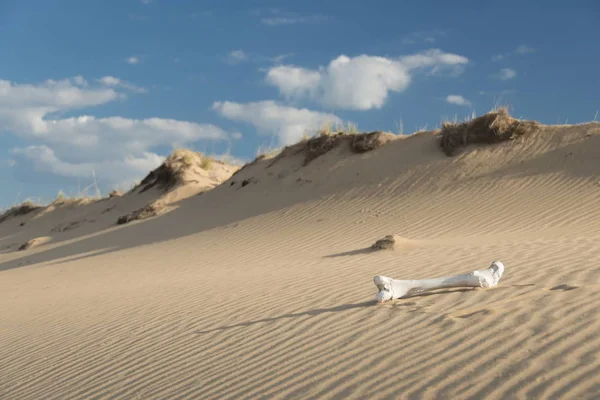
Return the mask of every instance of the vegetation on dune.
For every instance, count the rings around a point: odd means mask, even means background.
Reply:
[[[133,190],[141,188],[139,193],[144,192],[154,187],[156,187],[163,191],[168,191],[176,185],[183,182],[183,177],[185,173],[196,165],[203,170],[208,171],[212,169],[215,160],[200,153],[185,149],[178,149],[173,152],[161,165],[149,173],[139,184],[135,186]]]
[[[32,212],[43,207],[30,201],[28,199],[27,201],[12,207],[1,214],[0,215],[0,223],[13,218],[31,213]]]
[[[445,154],[449,156],[454,155],[457,149],[465,147],[472,144],[489,144],[512,140],[518,137],[537,131],[541,125],[534,121],[521,121],[510,116],[506,108],[502,108],[497,110],[461,123],[451,122],[444,122],[441,129],[441,136],[440,145]]]
[[[160,202],[153,202],[143,207],[138,209],[137,209],[125,215],[121,216],[116,220],[118,225],[126,224],[133,221],[142,220],[157,216],[161,214],[166,211],[166,207],[164,203]]]

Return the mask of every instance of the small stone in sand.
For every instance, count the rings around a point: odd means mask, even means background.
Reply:
[[[28,241],[21,245],[18,249],[19,251],[23,251],[37,246],[47,242],[48,241],[48,237],[38,237],[40,238],[35,238]]]
[[[393,250],[396,244],[401,238],[401,237],[395,234],[391,235],[387,235],[383,238],[376,241],[371,247],[374,250],[387,250],[385,249]]]

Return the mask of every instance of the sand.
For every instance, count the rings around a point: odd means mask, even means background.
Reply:
[[[471,146],[450,158],[441,151],[435,132],[424,132],[390,142],[381,148],[359,155],[339,147],[303,166],[303,154],[257,161],[203,195],[174,196],[168,212],[150,219],[117,226],[116,217],[163,196],[154,189],[85,205],[65,206],[13,218],[0,225],[0,399],[204,399],[313,398],[398,399],[592,399],[600,397],[600,140],[600,123],[570,126],[543,126],[538,132],[499,144]],[[379,274],[399,279],[418,279],[452,275],[486,267],[495,259],[507,266],[499,286],[489,289],[450,289],[376,305],[373,276]],[[374,241],[393,232],[414,245],[373,252],[369,248]],[[16,247],[35,237],[51,237],[50,241],[22,252]],[[51,232],[52,228],[73,220],[87,220],[72,229]]]

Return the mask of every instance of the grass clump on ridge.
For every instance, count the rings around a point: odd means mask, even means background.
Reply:
[[[199,157],[198,153],[185,149],[178,149],[168,156],[164,162],[158,167],[150,172],[134,189],[135,190],[141,187],[140,194],[156,186],[163,191],[169,190],[182,180],[186,170],[190,168]]]
[[[352,153],[362,153],[376,149],[382,146],[389,141],[394,139],[396,136],[390,133],[379,131],[360,133],[356,124],[348,123],[346,126],[342,125],[335,125],[330,122],[324,124],[316,133],[315,135],[311,136],[306,132],[299,142],[287,146],[282,149],[272,149],[264,154],[260,154],[251,162],[245,165],[233,174],[234,175],[245,169],[263,160],[270,160],[266,168],[271,167],[283,158],[290,156],[295,156],[302,153],[304,154],[304,166],[308,165],[310,162],[336,148],[342,144],[346,144]]]
[[[450,156],[454,155],[457,149],[473,144],[489,144],[512,140],[518,137],[534,132],[539,128],[539,124],[534,121],[521,121],[510,116],[506,108],[501,108],[496,110],[462,123],[452,122],[444,122],[441,129],[441,137],[440,146],[446,155]]]
[[[344,131],[330,134],[321,134],[308,140],[304,148],[305,156],[304,165],[306,165],[315,159],[339,146],[343,143],[347,143],[352,153],[363,153],[377,149],[395,137],[393,134],[377,131],[361,133],[343,132]]]
[[[201,161],[200,163],[200,167],[205,170],[207,171],[211,170],[211,169],[213,165],[213,160],[210,158],[204,156]]]
[[[29,200],[27,200],[22,203],[12,207],[4,212],[0,214],[0,223],[13,218],[24,215],[28,214],[43,207],[37,204],[36,204]]]
[[[79,195],[69,196],[59,189],[57,196],[50,204],[52,206],[69,206],[87,204],[97,201],[101,198],[97,197],[87,196],[83,191]]]
[[[156,186],[163,191],[168,191],[178,184],[185,182],[185,175],[187,171],[192,171],[199,172],[194,168],[198,167],[206,171],[210,171],[214,166],[216,162],[219,166],[222,162],[206,156],[201,153],[186,149],[177,149],[170,155],[165,160],[160,166],[153,170],[137,185],[132,190],[140,189],[139,193],[142,193]]]

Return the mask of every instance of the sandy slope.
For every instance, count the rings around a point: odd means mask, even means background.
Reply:
[[[210,192],[180,200],[172,212],[141,222],[101,229],[29,250],[0,253],[0,395],[2,399],[139,398],[372,398],[528,399],[535,398],[591,399],[600,397],[600,291],[600,124],[546,127],[540,133],[495,146],[473,147],[453,158],[444,156],[431,133],[416,134],[360,156],[339,148],[302,167],[301,155],[259,162],[244,169]],[[499,287],[488,290],[451,290],[375,305],[372,276],[378,274],[410,279],[443,276],[485,267],[495,258],[504,262],[507,269]],[[376,239],[393,232],[415,242],[394,251],[370,253],[364,250]],[[23,238],[18,226],[27,216],[0,224],[0,245]]]

